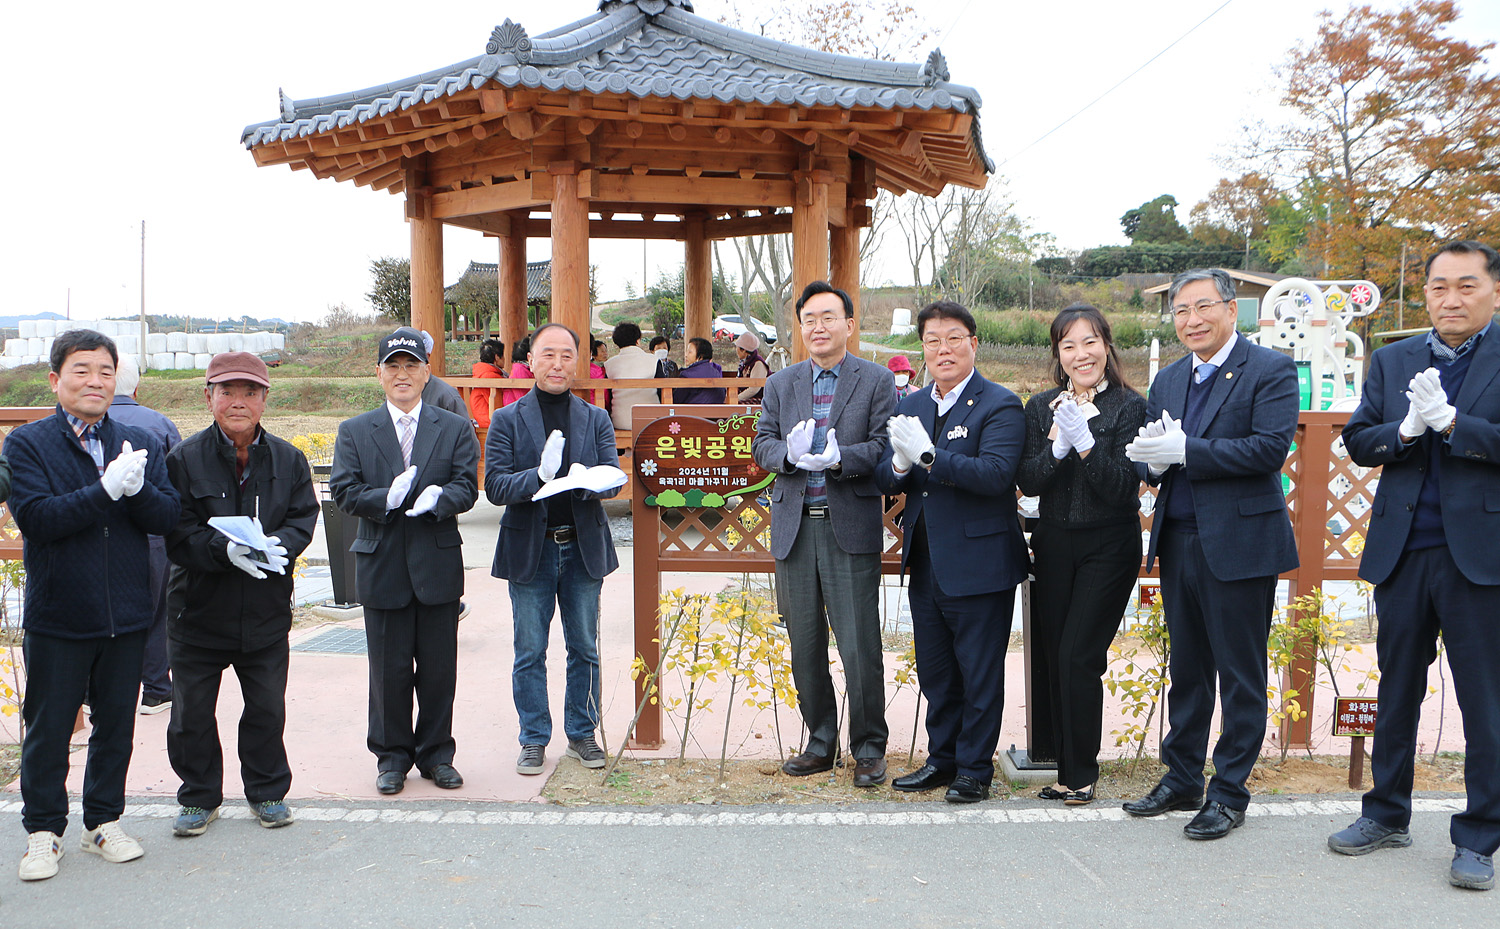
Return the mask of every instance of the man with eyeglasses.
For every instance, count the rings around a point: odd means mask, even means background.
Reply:
[[[1004,671],[1016,586],[1027,577],[1029,561],[1016,506],[1015,479],[1025,444],[1025,414],[1013,392],[984,378],[975,368],[976,324],[966,307],[941,300],[921,310],[917,319],[926,367],[933,377],[932,389],[917,391],[900,402],[900,414],[889,421],[890,445],[876,471],[877,483],[886,494],[905,493],[903,572],[910,571],[910,599],[918,675],[927,704],[928,758],[919,769],[892,781],[897,791],[922,792],[946,786],[949,803],[975,803],[989,798],[1004,703]]]
[[[1451,885],[1486,891],[1494,886],[1493,854],[1500,845],[1500,648],[1495,632],[1500,610],[1500,562],[1493,553],[1500,528],[1500,342],[1492,323],[1500,302],[1500,252],[1470,239],[1447,244],[1427,260],[1425,293],[1432,330],[1376,351],[1358,408],[1342,433],[1351,458],[1362,467],[1383,467],[1358,574],[1373,585],[1379,621],[1377,647],[1380,676],[1370,791],[1364,795],[1361,818],[1327,839],[1331,850],[1352,856],[1411,844],[1412,788],[1418,717],[1441,633],[1464,721],[1466,809],[1452,817],[1449,836],[1455,848],[1449,874]]]
[[[1267,709],[1267,648],[1278,575],[1299,565],[1280,477],[1299,420],[1296,370],[1290,356],[1253,344],[1236,332],[1235,283],[1225,271],[1197,269],[1178,274],[1168,289],[1175,330],[1190,353],[1162,370],[1149,390],[1147,423],[1125,451],[1146,480],[1160,486],[1148,553],[1148,569],[1160,556],[1165,619],[1171,638],[1168,730],[1161,753],[1169,771],[1146,797],[1123,804],[1127,813],[1148,818],[1174,810],[1198,810],[1183,830],[1190,839],[1218,840],[1243,823],[1250,796],[1245,786],[1264,739]],[[1214,751],[1215,773],[1204,793],[1204,767],[1217,680],[1223,727]]]
[[[464,584],[461,539],[456,517],[472,508],[477,496],[478,443],[471,419],[421,402],[430,375],[422,333],[403,326],[380,341],[377,374],[387,400],[381,407],[342,423],[338,431],[329,487],[339,509],[361,520],[351,550],[356,553],[357,591],[364,610],[370,674],[368,746],[377,759],[376,789],[382,794],[400,793],[412,766],[441,789],[458,789],[464,781],[453,765],[456,747],[452,732],[457,655],[457,627]],[[419,710],[413,725],[413,694]]]
[[[832,769],[839,747],[838,700],[829,670],[828,637],[831,625],[844,668],[848,704],[850,751],[855,760],[854,786],[872,787],[885,780],[887,729],[878,591],[883,536],[881,495],[873,476],[887,445],[887,423],[895,409],[895,387],[889,370],[847,352],[847,341],[857,337],[851,297],[824,281],[808,283],[795,305],[809,359],[774,373],[768,381],[752,453],[758,465],[778,475],[772,489],[771,550],[775,559],[778,608],[787,627],[794,679],[808,736],[801,753],[785,762],[782,770],[790,776],[806,776]]]

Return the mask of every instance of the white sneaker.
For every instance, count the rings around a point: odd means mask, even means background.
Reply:
[[[19,876],[22,881],[33,881],[47,879],[57,875],[59,868],[58,863],[64,852],[59,836],[48,831],[37,831],[29,834],[27,851],[20,863]]]
[[[118,820],[102,824],[94,829],[85,830],[81,842],[81,850],[98,855],[112,863],[121,863],[142,857],[144,850],[138,842],[123,831]]]

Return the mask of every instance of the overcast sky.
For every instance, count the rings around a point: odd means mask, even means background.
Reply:
[[[13,3],[0,42],[0,71],[9,94],[0,168],[11,184],[2,236],[9,275],[0,315],[66,310],[81,319],[138,312],[140,301],[140,222],[147,226],[146,305],[150,313],[318,319],[332,303],[364,308],[370,259],[410,252],[401,198],[279,167],[258,168],[238,141],[243,126],[276,116],[278,86],[294,98],[328,95],[404,78],[481,54],[491,29],[509,15],[537,34],[589,14],[595,0],[556,0],[548,5],[452,0],[437,6],[372,0],[354,6],[268,0],[246,5],[164,2],[130,3]],[[1299,38],[1313,36],[1319,4],[1300,0],[1229,0],[1169,0],[1130,4],[1107,0],[1044,4],[981,0],[912,0],[928,18],[955,80],[981,91],[983,141],[1023,213],[1065,249],[1123,242],[1118,216],[1165,192],[1181,200],[1180,219],[1227,171],[1218,163],[1247,119],[1276,116],[1272,69]],[[591,258],[600,265],[602,299],[623,298],[626,280],[641,288],[644,247],[638,242],[595,242]],[[495,261],[495,240],[450,227],[445,236],[445,280],[452,283],[470,260]],[[1500,39],[1500,2],[1467,0],[1457,34],[1475,43]],[[1035,141],[1211,14],[1209,21],[1093,107],[1034,146]],[[910,281],[897,251],[865,270],[872,283]],[[681,262],[680,246],[657,242],[644,255],[648,276]],[[697,14],[716,19],[724,9],[720,0],[697,0]],[[531,258],[547,258],[548,242],[533,240]]]

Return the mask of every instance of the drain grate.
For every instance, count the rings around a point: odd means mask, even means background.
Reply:
[[[358,628],[337,627],[326,630],[291,646],[291,651],[330,654],[363,655],[367,654],[367,642],[365,630]]]

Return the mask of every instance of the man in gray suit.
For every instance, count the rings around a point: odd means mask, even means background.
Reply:
[[[606,757],[594,738],[600,719],[600,685],[597,643],[601,580],[619,566],[600,498],[615,496],[619,488],[600,494],[577,489],[533,501],[533,495],[572,466],[616,465],[614,430],[609,414],[570,393],[580,361],[579,336],[558,323],[541,326],[532,337],[529,362],[538,383],[529,393],[493,414],[486,442],[485,492],[492,503],[505,506],[492,574],[507,579],[513,610],[514,640],[513,697],[520,721],[518,774],[541,775],[552,730],[546,680],[546,654],[552,616],[559,607],[567,652],[564,727],[568,742],[566,754],[590,769],[604,766]]]
[[[400,793],[412,765],[442,789],[462,787],[462,778],[453,766],[452,707],[456,681],[457,624],[463,585],[462,541],[455,517],[473,507],[477,494],[478,442],[470,419],[423,403],[420,396],[430,374],[421,333],[404,326],[381,340],[377,372],[387,400],[381,407],[345,422],[339,428],[329,485],[338,507],[361,519],[351,550],[356,553],[358,595],[364,607],[370,670],[368,747],[377,758],[377,789],[384,794]],[[413,692],[420,710],[413,727]]]
[[[771,548],[776,564],[778,608],[787,626],[800,709],[810,733],[801,753],[783,764],[785,774],[804,776],[832,769],[838,746],[838,708],[828,664],[828,633],[831,624],[845,671],[849,711],[850,749],[856,761],[854,785],[871,787],[885,780],[887,731],[878,596],[882,542],[882,497],[872,475],[887,446],[887,422],[896,410],[893,375],[884,367],[846,353],[847,341],[856,334],[851,297],[819,280],[804,289],[797,302],[798,319],[810,359],[786,368],[770,377],[752,450],[757,464],[778,476],[772,490]]]

